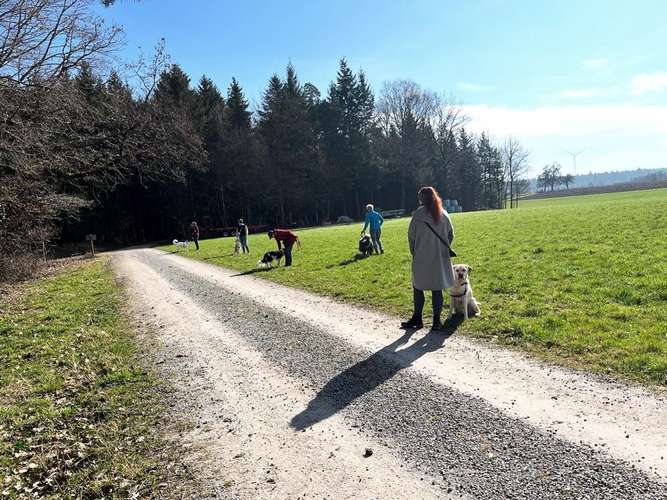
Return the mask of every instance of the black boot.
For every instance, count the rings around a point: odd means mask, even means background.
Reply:
[[[423,326],[423,321],[421,318],[417,318],[414,316],[407,321],[401,323],[401,328],[410,329],[415,329],[422,328]]]
[[[432,330],[436,330],[436,331],[445,329],[444,328],[444,326],[442,323],[440,319],[440,316],[436,316],[433,318],[432,329]]]

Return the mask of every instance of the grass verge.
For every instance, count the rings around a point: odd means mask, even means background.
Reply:
[[[162,433],[166,425],[160,400],[163,391],[150,374],[141,369],[128,325],[123,317],[122,296],[106,263],[100,260],[72,267],[69,271],[25,285],[19,294],[0,306],[0,492],[6,497],[29,498],[46,496],[64,498],[133,497],[181,497],[192,484],[189,474],[178,461],[178,448]]]
[[[523,202],[520,209],[454,214],[456,261],[473,265],[472,282],[484,316],[461,325],[462,332],[519,348],[567,365],[655,384],[667,384],[667,190],[657,190],[574,197]],[[230,238],[203,241],[200,252],[189,251],[189,257],[220,265],[274,281],[405,317],[411,311],[410,258],[406,240],[408,219],[386,221],[382,232],[387,254],[363,259],[356,258],[356,246],[361,225],[340,226],[299,231],[305,249],[294,252],[294,267],[263,271],[256,270],[256,262],[265,251],[275,248],[275,243],[264,234],[251,236],[249,242],[252,254],[248,256],[232,256],[234,241]],[[165,251],[174,251],[173,245],[162,247]]]

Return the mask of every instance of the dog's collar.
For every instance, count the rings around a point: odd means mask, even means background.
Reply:
[[[455,298],[459,298],[465,296],[467,292],[467,288],[469,283],[467,281],[463,283],[464,287],[464,289],[463,293],[456,295],[450,293],[450,297]]]

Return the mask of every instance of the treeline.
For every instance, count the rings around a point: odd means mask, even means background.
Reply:
[[[667,175],[667,168],[647,169],[640,169],[593,173],[576,175],[574,180],[577,187],[589,187],[613,185],[613,184],[633,182],[644,182],[644,178],[649,179],[655,174],[653,178],[657,181],[661,180],[661,176]]]
[[[179,116],[187,117],[206,154],[202,163],[183,157],[183,164],[191,163],[183,179],[131,181],[111,191],[84,215],[80,223],[67,225],[66,238],[75,239],[88,232],[103,233],[108,241],[125,243],[186,236],[185,226],[197,219],[205,235],[216,235],[216,229],[232,225],[240,216],[255,225],[307,226],[335,220],[342,215],[360,218],[364,204],[371,202],[386,209],[415,207],[418,186],[435,184],[445,198],[456,199],[467,210],[505,207],[508,198],[513,206],[527,187],[521,178],[526,168],[527,154],[515,139],[498,146],[485,134],[475,137],[465,129],[465,117],[458,106],[408,80],[385,83],[376,100],[363,71],[355,72],[341,59],[338,73],[324,96],[312,83],[301,83],[293,66],[288,65],[284,75],[270,77],[258,109],[253,113],[239,83],[233,79],[224,93],[205,75],[195,86],[178,65],[172,65],[158,76],[154,99]],[[100,80],[94,85],[106,88]]]
[[[204,231],[233,224],[241,216],[254,225],[315,225],[345,215],[357,218],[368,201],[386,209],[415,207],[417,187],[433,183],[445,198],[456,199],[467,210],[515,206],[526,187],[527,153],[514,138],[495,145],[485,133],[477,137],[465,130],[466,118],[456,103],[405,79],[386,83],[375,96],[363,71],[355,72],[341,59],[339,71],[324,94],[311,83],[302,83],[290,64],[283,75],[271,76],[257,110],[251,110],[240,83],[233,79],[223,92],[206,76],[194,85],[178,65],[169,64],[161,43],[150,60],[142,59],[123,70],[102,74],[99,69],[116,47],[120,28],[103,26],[88,0],[10,0],[0,5],[0,150],[0,267],[25,255],[39,253],[49,241],[81,241],[86,233],[96,233],[100,242],[122,244],[185,236],[185,226],[196,219]]]

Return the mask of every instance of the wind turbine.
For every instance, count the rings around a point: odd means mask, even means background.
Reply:
[[[576,165],[576,160],[577,156],[584,152],[584,150],[581,150],[575,153],[571,152],[566,150],[566,152],[572,156],[574,172],[574,176],[578,175],[577,174]]]

